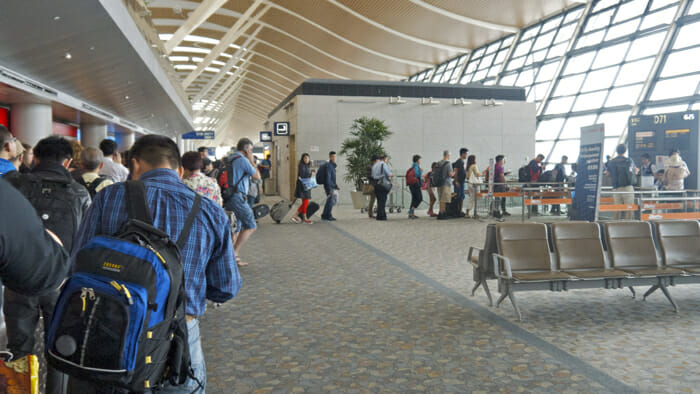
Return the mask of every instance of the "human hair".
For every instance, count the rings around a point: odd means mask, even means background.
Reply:
[[[169,138],[161,135],[150,134],[139,138],[134,144],[131,149],[131,158],[138,161],[142,161],[153,167],[159,167],[167,164],[172,170],[177,170],[180,165],[180,158],[179,149],[176,143]]]
[[[329,154],[329,158],[332,156],[336,155],[336,152],[334,151],[330,151]]]
[[[650,153],[644,153],[640,156],[643,158],[646,158],[647,160],[651,160],[651,158],[649,154]]]
[[[22,143],[23,148],[24,146],[25,151],[32,151],[33,148],[31,147],[32,146],[26,143]]]
[[[82,163],[81,154],[84,149],[81,143],[77,140],[69,140],[73,153],[73,160],[71,163],[70,168],[77,169],[82,168]]]
[[[541,158],[542,160],[546,157],[542,154],[538,154],[537,157],[537,158]]]
[[[115,151],[117,151],[118,147],[117,143],[114,141],[109,139],[105,139],[100,142],[99,147],[102,152],[103,152],[104,156],[109,156],[113,155]]]
[[[254,145],[252,141],[249,139],[244,137],[244,138],[239,139],[236,148],[239,151],[244,151],[248,145]]]
[[[568,157],[567,155],[563,155],[561,159],[563,161],[568,161]]]
[[[305,161],[304,163],[304,158],[307,157],[309,157],[310,160],[310,155],[307,153],[303,153],[300,158],[300,160],[298,166],[301,167],[302,165],[306,165]]]
[[[191,151],[183,154],[181,159],[182,167],[187,170],[192,172],[197,171],[202,169],[203,165],[203,161],[199,152]]]
[[[385,160],[387,157],[387,155],[385,154],[380,154],[379,156],[379,160]]]
[[[208,158],[206,157],[202,159],[202,168],[206,168],[207,166],[212,164],[212,161]]]
[[[443,157],[446,157],[450,155],[450,151],[448,150],[444,150],[443,153]]]
[[[35,157],[42,162],[55,162],[60,163],[67,159],[73,158],[73,150],[69,141],[63,137],[57,136],[50,136],[39,141],[33,150]]]
[[[415,155],[414,155],[412,159],[413,163],[417,163],[421,158],[421,156],[417,154]]]
[[[96,148],[92,147],[88,147],[80,152],[81,165],[84,170],[89,171],[94,171],[98,169],[104,158],[102,151]]]
[[[375,154],[373,155],[372,155],[370,160],[371,160],[372,163],[377,162],[375,161],[379,160],[379,156]]]
[[[431,165],[431,170],[435,170],[438,166],[438,162],[432,162]]]
[[[616,151],[618,155],[626,154],[627,148],[625,144],[619,144],[618,146],[617,144]]]
[[[0,149],[2,149],[6,143],[13,139],[14,137],[10,132],[5,126],[0,124]]]
[[[502,155],[497,155],[495,158],[496,163],[500,162],[501,161],[505,158],[505,156],[501,154]]]
[[[468,149],[466,148],[461,148],[459,151],[460,156],[464,155],[464,154],[468,153]]]
[[[467,159],[467,169],[472,165],[476,164],[476,159],[475,155],[469,155]]]
[[[207,152],[208,154],[208,148],[206,147],[199,147],[197,150],[198,153]]]
[[[676,147],[675,147],[673,148],[672,148],[669,154],[669,156],[670,156],[677,153],[680,154],[680,149]]]

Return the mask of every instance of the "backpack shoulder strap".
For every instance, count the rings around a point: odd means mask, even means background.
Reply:
[[[102,183],[106,179],[103,177],[98,177],[87,186],[88,191],[90,192],[91,196],[93,196],[97,193],[97,189]]]
[[[145,185],[140,181],[127,181],[125,184],[125,194],[127,202],[127,209],[130,221],[132,219],[139,220],[150,225],[153,225],[153,221],[151,217],[147,202]]]
[[[200,209],[202,196],[198,194],[195,194],[195,198],[191,209],[186,219],[185,223],[177,240],[176,244],[180,250],[183,248],[185,243],[189,237],[195,219]]]

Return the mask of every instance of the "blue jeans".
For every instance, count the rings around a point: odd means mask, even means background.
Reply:
[[[184,385],[178,386],[171,386],[167,384],[157,393],[187,393],[204,394],[206,383],[206,368],[201,343],[199,323],[199,319],[195,319],[187,323],[189,347],[192,368],[194,372],[194,376],[201,382],[201,389],[197,382],[188,378]]]
[[[237,220],[236,233],[240,232],[244,230],[255,229],[257,228],[254,214],[251,207],[248,202],[247,197],[239,193],[235,193],[231,198],[231,199],[225,208],[233,212]]]
[[[458,185],[455,182],[454,187],[454,191],[457,195],[462,201],[465,200],[466,197],[465,188],[463,183]]]
[[[322,215],[322,219],[327,219],[332,217],[333,199],[333,191],[331,190],[326,190],[326,195],[327,197]]]

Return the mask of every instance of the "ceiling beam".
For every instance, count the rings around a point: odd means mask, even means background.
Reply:
[[[412,3],[433,12],[464,23],[484,28],[511,33],[516,33],[521,29],[511,26],[503,25],[489,22],[473,18],[458,14],[452,12],[428,3],[422,0],[408,0]]]
[[[299,75],[304,79],[310,79],[310,76],[303,73],[274,58],[256,51],[250,51],[255,55],[259,56],[275,63]],[[272,70],[257,63],[253,64],[268,71],[273,72]],[[284,76],[284,75],[274,72],[277,74],[290,81],[294,81]],[[299,82],[294,82],[297,83]]]
[[[246,79],[246,81],[248,81],[253,82],[271,93],[270,97],[273,97],[273,95],[277,95],[281,97],[280,99],[284,99],[286,97],[286,93],[285,92],[281,92],[279,89],[275,89],[264,83],[256,79],[251,78],[252,75],[248,75]],[[290,89],[285,89],[288,90]]]
[[[247,49],[252,49],[256,43],[251,44],[252,39],[259,33],[263,26],[259,26],[245,41],[236,51],[232,57],[220,68],[223,72],[216,75],[195,95],[193,102],[197,102],[209,92],[221,79],[225,77],[227,72],[237,64],[245,53]],[[248,24],[243,28],[246,30],[252,25],[253,21],[250,21],[250,24]]]
[[[204,70],[214,60],[241,36],[244,32],[241,28],[248,23],[253,13],[264,0],[254,0],[252,4],[234,24],[228,32],[220,39],[218,43],[197,67],[183,82],[183,88],[189,86]],[[271,7],[265,6],[253,19],[257,20]]]
[[[289,51],[279,47],[266,41],[257,38],[256,40],[261,43],[279,51],[291,57],[316,69],[332,76],[336,78],[343,79],[351,79],[351,78],[337,74],[331,71],[325,69],[315,64],[310,62],[303,58]]]
[[[270,78],[258,73],[248,69],[248,73],[252,75],[254,75],[278,86],[278,87],[287,91],[290,91],[296,88],[296,84],[294,87],[289,87],[282,84]]]
[[[299,19],[307,23],[329,35],[349,45],[371,54],[388,60],[424,68],[431,67],[432,64],[392,56],[366,47],[348,39],[303,16],[284,7],[276,3],[265,0],[265,3]],[[271,25],[267,25],[268,28],[278,31],[290,36],[292,35],[283,30]],[[293,36],[294,39],[301,40],[295,36]]]
[[[469,52],[469,50],[465,48],[434,42],[407,34],[388,27],[373,20],[357,12],[335,0],[326,0],[330,3],[361,20],[378,28],[394,35],[398,37],[424,45],[440,49],[461,53]]]
[[[250,93],[255,95],[255,97],[259,97],[259,99],[268,102],[273,108],[280,103],[282,99],[278,99],[261,89],[257,87],[250,84],[250,80],[246,79],[243,83],[244,89],[251,89],[257,91],[259,94],[251,92]]]
[[[190,15],[188,19],[181,25],[173,35],[165,44],[166,53],[170,54],[175,47],[180,44],[185,37],[190,33],[195,30],[223,5],[228,1],[226,0],[204,0]]]

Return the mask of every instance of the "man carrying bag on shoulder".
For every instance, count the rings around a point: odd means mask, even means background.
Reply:
[[[393,175],[386,162],[387,158],[386,154],[382,154],[372,168],[372,177],[375,182],[375,191],[377,202],[377,211],[376,220],[383,221],[387,220],[385,208],[388,195],[392,187],[391,178]]]

